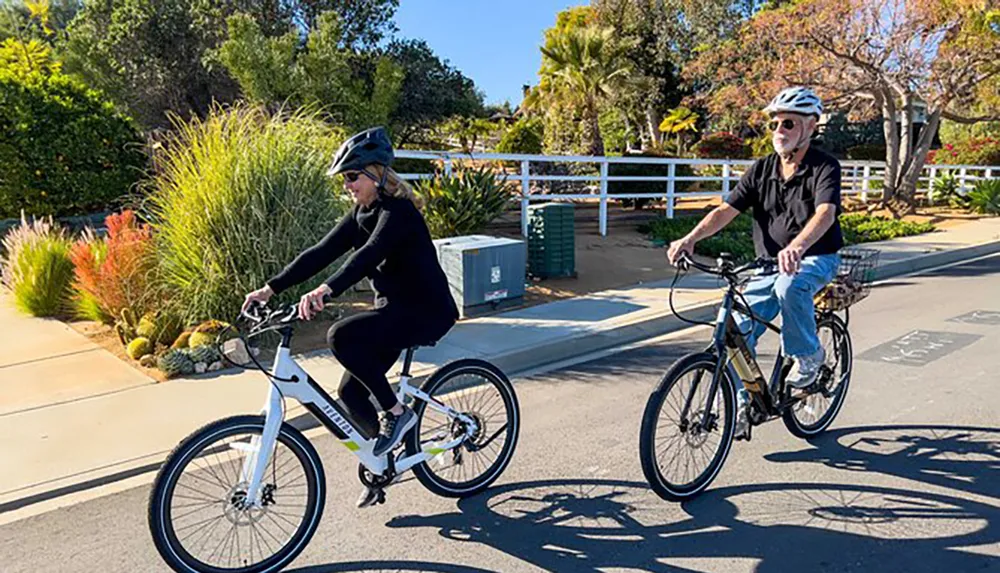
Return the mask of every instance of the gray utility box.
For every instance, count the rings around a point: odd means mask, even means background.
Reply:
[[[524,241],[481,235],[469,235],[435,240],[438,259],[448,279],[452,294],[463,318],[480,315],[486,312],[516,305],[522,301],[525,290],[527,248]]]

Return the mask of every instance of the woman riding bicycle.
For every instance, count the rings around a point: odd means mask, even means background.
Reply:
[[[374,451],[377,456],[392,450],[417,421],[413,411],[399,402],[385,375],[407,347],[439,341],[458,320],[458,312],[422,214],[422,200],[390,167],[395,156],[388,135],[383,128],[373,128],[352,136],[341,145],[327,175],[343,175],[345,188],[352,193],[355,205],[323,239],[299,255],[263,287],[246,295],[244,310],[254,301],[265,302],[272,296],[305,281],[352,249],[344,264],[321,285],[299,299],[299,316],[307,321],[323,308],[325,296],[336,297],[367,276],[375,292],[374,309],[339,321],[329,329],[328,338],[332,353],[346,370],[339,386],[339,396],[362,425],[376,429],[379,416],[369,397],[373,394],[383,412],[381,430]],[[370,491],[364,491],[358,507],[369,505]]]

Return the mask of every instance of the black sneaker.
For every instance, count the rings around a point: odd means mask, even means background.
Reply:
[[[356,504],[358,508],[365,508],[373,505],[379,500],[379,491],[375,489],[365,486]]]
[[[409,408],[405,406],[403,413],[397,416],[388,411],[384,413],[382,421],[382,430],[376,442],[373,452],[376,456],[380,456],[396,447],[408,431],[413,428],[417,421],[415,413]]]

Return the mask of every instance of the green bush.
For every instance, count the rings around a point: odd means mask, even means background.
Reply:
[[[701,139],[695,147],[695,153],[698,158],[709,159],[746,159],[751,157],[751,150],[747,144],[740,138],[733,133],[725,132],[720,132],[707,135]]]
[[[854,146],[847,149],[847,158],[853,160],[876,161],[885,161],[887,152],[885,144],[879,143],[871,143]]]
[[[432,237],[436,239],[477,233],[512,206],[515,196],[515,188],[503,178],[499,178],[493,170],[486,166],[475,169],[458,169],[450,177],[438,172],[434,179],[420,180],[416,186],[416,192],[425,199],[424,216]]]
[[[70,242],[63,230],[55,227],[51,219],[39,219],[29,222],[23,218],[21,225],[5,234],[2,242],[4,254],[0,259],[0,270],[4,285],[10,290],[16,309],[33,316],[46,317],[64,315],[69,308],[73,275],[73,265],[69,258]]]
[[[669,173],[669,164],[610,163],[608,167],[608,175],[613,176],[646,176],[667,177]],[[667,181],[608,181],[608,194],[625,194],[654,193],[665,197],[667,190]],[[656,200],[655,198],[641,198],[637,199],[621,199],[622,204],[628,207],[642,208],[643,205]],[[633,157],[668,158],[672,156],[654,150],[647,150],[640,153],[634,153],[622,157]],[[675,168],[675,177],[689,177],[695,174],[690,164],[677,164]],[[675,181],[675,193],[680,193],[690,188],[696,182],[688,181]]]
[[[764,158],[774,152],[772,138],[769,133],[765,133],[760,136],[748,139],[747,143],[750,149],[750,157],[754,159]]]
[[[510,125],[503,134],[496,148],[497,153],[514,154],[542,154],[544,135],[544,124],[540,118],[523,118]]]
[[[206,120],[177,125],[177,131],[156,161],[159,171],[152,183],[147,207],[156,243],[159,277],[176,308],[171,309],[188,323],[216,317],[231,317],[237,313],[245,293],[260,286],[328,232],[347,209],[346,194],[325,174],[342,134],[333,131],[314,115],[300,112],[271,115],[258,108],[240,106],[228,111],[215,110]],[[297,297],[327,278],[321,271],[314,279],[289,290],[287,297]]]
[[[987,136],[983,137],[963,139],[957,141],[953,144],[946,144],[940,149],[934,150],[928,154],[928,162],[937,164],[954,165],[1000,165],[1000,139]]]
[[[841,214],[840,223],[845,242],[847,245],[887,240],[930,232],[936,228],[930,223],[919,223],[897,220],[879,216],[874,216],[862,213]]]
[[[975,212],[992,215],[1000,215],[1000,179],[979,180],[973,190],[969,192],[968,196],[969,206]]]
[[[860,213],[842,215],[839,219],[846,245],[886,240],[929,232],[935,230],[931,223],[917,223],[901,221]],[[731,253],[739,260],[745,261],[753,259],[755,255],[752,233],[752,217],[748,214],[741,214],[731,223],[717,234],[696,244],[695,253],[706,256],[717,256],[723,252]],[[653,240],[668,245],[673,241],[681,238],[693,229],[701,219],[700,217],[681,217],[672,219],[659,219],[640,227],[639,231],[646,234]]]
[[[738,260],[747,261],[753,259],[755,255],[752,233],[753,220],[749,214],[741,214],[721,231],[715,235],[696,244],[695,253],[699,255],[710,256],[717,256],[724,252],[733,254]],[[640,227],[639,231],[647,234],[655,241],[668,245],[673,241],[681,238],[691,231],[702,218],[689,216],[670,219],[658,219]]]
[[[0,162],[3,172],[0,182],[0,218],[16,217],[22,210],[33,216],[65,216],[104,210],[129,191],[139,179],[146,164],[139,136],[130,121],[117,114],[111,104],[76,80],[56,71],[23,71],[0,61]]]

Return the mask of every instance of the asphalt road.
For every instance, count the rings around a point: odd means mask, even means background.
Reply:
[[[665,369],[681,354],[704,346],[709,332],[701,328],[593,361],[515,380],[524,419],[519,446],[509,470],[488,493],[458,502],[433,496],[412,479],[391,489],[387,504],[364,510],[353,508],[358,489],[355,459],[327,434],[313,440],[325,463],[329,488],[324,518],[312,542],[288,571],[311,573],[351,571],[419,571],[469,573],[484,571],[890,571],[923,572],[1000,570],[1000,256],[882,284],[853,311],[850,324],[856,355],[852,387],[838,419],[825,435],[811,442],[795,439],[779,421],[756,428],[752,442],[737,442],[718,478],[700,498],[682,505],[659,500],[644,483],[638,460],[638,432],[645,400]],[[4,572],[165,572],[145,526],[149,485],[106,496],[0,527],[0,569]]]

